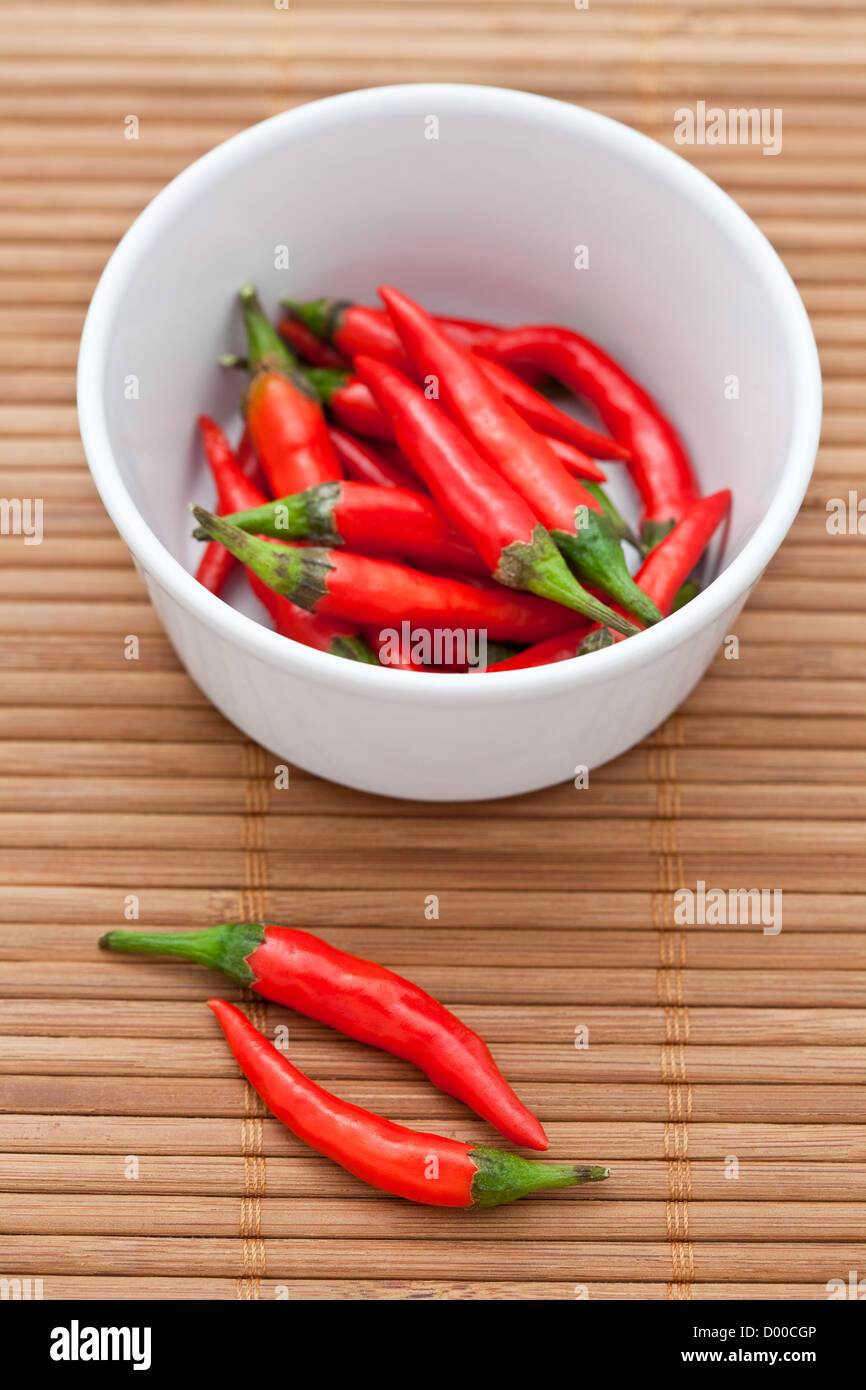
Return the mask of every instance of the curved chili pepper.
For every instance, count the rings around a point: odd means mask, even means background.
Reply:
[[[435,376],[444,408],[483,457],[525,499],[581,579],[602,589],[645,623],[657,622],[661,614],[629,576],[621,547],[599,503],[574,477],[570,476],[545,441],[508,404],[483,373],[471,353],[451,342],[423,309],[398,291],[383,286],[379,292],[419,373]],[[400,440],[403,451],[412,456],[405,440]],[[621,632],[620,624],[600,619]],[[360,357],[355,366],[361,371]]]
[[[450,1207],[492,1206],[510,1202],[535,1190],[604,1180],[610,1175],[607,1167],[569,1164],[545,1164],[502,1151],[412,1130],[337,1098],[306,1077],[265,1038],[234,1005],[214,998],[207,1003],[217,1017],[240,1069],[273,1114],[304,1142],[362,1180],[379,1189],[421,1204]]]
[[[385,361],[410,376],[414,376],[414,363],[386,311],[344,301],[320,300],[307,303],[284,302],[315,336],[337,346],[350,360],[361,354]],[[482,370],[517,412],[540,432],[565,441],[591,456],[624,460],[629,457],[627,450],[615,440],[588,427],[562,411],[525,381],[496,361],[482,360]],[[487,325],[435,316],[435,322],[449,338],[468,349],[498,331]]]
[[[423,486],[417,476],[407,470],[403,471],[397,464],[367,443],[342,430],[331,427],[328,434],[348,478],[358,482],[388,488],[397,487],[421,492]]]
[[[279,496],[340,478],[343,474],[328,435],[323,414],[303,376],[295,371],[291,357],[262,310],[253,286],[244,286],[240,294],[248,341],[248,366],[252,376],[244,404],[246,423],[274,495]]]
[[[698,489],[686,451],[676,430],[647,391],[629,376],[622,367],[596,344],[569,329],[551,326],[527,326],[491,335],[481,350],[507,365],[531,364],[552,375],[594,406],[607,428],[631,453],[630,472],[644,504],[643,538],[652,547],[698,499]]]
[[[210,538],[219,540],[275,590],[311,612],[330,614],[367,626],[398,628],[404,619],[424,628],[468,628],[484,631],[490,639],[527,643],[564,629],[571,621],[569,609],[532,595],[497,586],[495,590],[435,576],[390,561],[341,551],[260,541],[199,507],[192,507],[197,521]],[[616,614],[610,626],[623,623]]]
[[[350,624],[325,616],[310,613],[267,588],[253,571],[247,568],[247,577],[253,591],[271,615],[276,631],[288,638],[329,653],[374,664],[377,659],[364,639]],[[243,474],[224,434],[212,420],[202,415],[199,422],[208,458],[217,485],[219,504],[222,509],[250,508],[267,505],[267,500],[252,481]],[[212,592],[219,593],[227,575],[220,562],[221,555],[229,555],[233,564],[235,558],[221,545],[212,541],[206,548],[196,576]]]
[[[375,359],[359,356],[355,366],[389,418],[400,446],[451,522],[471,543],[484,560],[494,578],[512,588],[523,589],[561,603],[605,623],[611,622],[611,610],[585,591],[570,574],[552,540],[528,504],[478,452],[440,406],[398,370]],[[612,625],[623,632],[623,620],[614,614]]]
[[[471,572],[489,573],[475,550],[451,526],[432,499],[403,488],[381,488],[361,483],[345,481],[325,484],[254,508],[231,513],[221,512],[234,525],[247,532],[280,540],[303,538],[324,546],[341,545],[363,554],[381,555],[421,562],[431,559]]]
[[[191,932],[156,934],[113,931],[100,938],[100,947],[117,951],[175,956],[220,970],[238,984],[251,987],[257,994],[325,1024],[367,1045],[378,1047],[418,1066],[438,1088],[460,1099],[516,1143],[542,1150],[549,1144],[540,1124],[507,1084],[484,1041],[422,988],[376,963],[341,950],[304,930],[252,922],[223,924]]]
[[[671,610],[678,592],[700,559],[715,531],[727,514],[731,499],[731,491],[726,489],[701,499],[692,506],[650,552],[638,571],[636,580],[654,600],[663,614],[667,615]]]

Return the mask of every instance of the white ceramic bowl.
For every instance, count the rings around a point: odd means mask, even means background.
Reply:
[[[230,720],[272,752],[329,779],[373,792],[431,800],[499,797],[549,785],[619,755],[667,718],[698,681],[798,512],[814,462],[820,423],[820,373],[810,325],[789,275],[760,231],[725,194],[683,160],[630,129],[586,110],[520,92],[450,84],[384,87],[330,98],[275,117],[226,142],[184,171],[141,214],[111,258],[94,295],[82,338],[78,382],[81,429],[91,471],[107,509],[139,566],[165,628],[191,677]],[[258,284],[265,303],[328,294],[374,302],[376,284],[387,280],[440,311],[510,322],[563,322],[599,339],[650,388],[681,428],[705,491],[730,486],[735,500],[718,576],[688,607],[633,639],[579,660],[526,671],[468,676],[407,673],[357,664],[296,645],[203,590],[192,577],[198,547],[190,538],[189,501],[213,499],[193,427],[202,409],[235,428],[238,384],[213,365],[218,352],[242,343],[234,291],[248,279]],[[590,269],[574,269],[574,247],[589,247]],[[274,269],[281,246],[288,247],[289,269]]]

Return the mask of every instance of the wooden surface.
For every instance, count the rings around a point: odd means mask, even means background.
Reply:
[[[119,3],[3,5],[0,16],[0,495],[45,498],[45,542],[0,538],[0,1275],[42,1278],[44,1297],[371,1298],[826,1298],[828,1280],[866,1271],[866,931],[864,925],[866,539],[827,535],[825,503],[863,486],[866,344],[866,18],[859,0],[594,1],[583,13],[564,3],[329,3]],[[768,159],[756,147],[682,147],[756,218],[796,276],[820,342],[827,404],[822,450],[803,513],[739,622],[740,660],[718,660],[698,691],[646,745],[573,787],[482,807],[398,806],[295,775],[290,793],[273,792],[270,761],[211,710],[179,668],[89,479],[76,430],[72,373],[83,313],[101,266],[134,215],[171,176],[224,137],[282,108],[350,87],[427,78],[509,84],[587,104],[673,145],[674,110],[698,102],[783,109],[784,152]],[[150,929],[254,916],[318,928],[332,941],[406,971],[484,1032],[509,1076],[548,1125],[553,1155],[610,1162],[615,1176],[603,1188],[553,1194],[480,1216],[425,1210],[378,1196],[306,1149],[264,1113],[239,1076],[203,1003],[215,983],[193,967],[101,957],[97,934],[120,925],[131,893]],[[340,1094],[404,1121],[479,1140],[492,1133],[408,1066],[291,1017],[292,1057]],[[674,926],[672,892],[701,878],[712,886],[782,888],[785,930]],[[255,1021],[271,1028],[287,1015],[258,1003]],[[139,635],[141,660],[123,660],[124,638]],[[142,123],[137,143],[122,138],[129,113]],[[423,916],[429,893],[442,902],[437,923]]]

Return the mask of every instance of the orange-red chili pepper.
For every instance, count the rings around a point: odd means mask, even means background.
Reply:
[[[271,1112],[306,1143],[373,1187],[422,1204],[449,1207],[493,1206],[512,1201],[536,1190],[604,1180],[610,1171],[601,1165],[551,1164],[530,1160],[515,1154],[408,1129],[336,1097],[306,1077],[262,1035],[234,1005],[214,999],[207,1002],[216,1015],[239,1067]]]
[[[460,1099],[516,1143],[538,1149],[548,1147],[543,1128],[507,1083],[483,1040],[419,986],[376,963],[341,950],[307,931],[256,922],[224,924],[190,932],[157,934],[112,930],[99,940],[102,948],[129,953],[171,955],[220,970],[235,982],[368,1045],[378,1047],[418,1066],[438,1088]]]
[[[312,388],[293,368],[289,354],[261,309],[254,288],[245,285],[240,294],[248,340],[248,366],[252,376],[244,404],[246,423],[274,495],[279,496],[340,478],[342,472],[329,437],[325,420]]]
[[[644,504],[643,535],[649,545],[655,544],[698,498],[698,489],[686,450],[675,428],[652,397],[612,357],[592,341],[566,328],[551,326],[525,326],[489,336],[482,349],[506,365],[531,364],[552,375],[594,406],[606,426],[632,457],[628,467]]]
[[[416,303],[388,286],[379,291],[418,373],[435,379],[444,408],[486,461],[525,499],[581,579],[598,586],[646,624],[659,620],[660,613],[629,576],[621,548],[599,501],[568,473],[547,443],[508,404],[479,367],[477,357],[449,340],[431,317]],[[406,441],[399,440],[405,453],[410,454]],[[355,363],[360,373],[362,358]]]
[[[310,611],[347,619],[368,627],[399,628],[404,619],[424,628],[466,628],[485,632],[489,639],[528,643],[565,629],[574,622],[569,609],[528,593],[522,593],[500,586],[482,587],[428,574],[386,559],[356,555],[344,551],[262,541],[201,508],[193,507],[194,516],[205,533],[225,545],[270,586]],[[610,626],[623,625],[615,613],[604,621]]]
[[[547,597],[626,632],[631,626],[586,592],[571,575],[552,540],[530,506],[496,470],[490,466],[440,406],[397,369],[376,359],[358,356],[355,367],[387,415],[400,446],[453,525],[466,537],[488,565],[489,571],[501,583]]]

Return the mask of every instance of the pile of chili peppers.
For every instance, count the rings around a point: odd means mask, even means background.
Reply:
[[[382,309],[330,299],[285,303],[286,316],[274,328],[250,285],[240,292],[247,341],[246,354],[220,360],[249,374],[242,401],[245,428],[236,453],[216,424],[203,416],[198,423],[217,492],[217,515],[195,506],[196,538],[207,542],[196,577],[218,595],[238,560],[281,635],[351,660],[415,670],[515,670],[585,655],[656,623],[699,591],[695,571],[731,504],[728,490],[702,497],[678,431],[646,391],[597,345],[569,328],[533,325],[506,329],[472,320],[436,317],[394,288],[381,287]],[[627,470],[643,505],[640,534],[633,533],[602,488],[607,475],[597,460]],[[595,410],[607,433],[583,423],[559,407],[553,393],[564,390]],[[624,546],[636,551],[641,563],[632,578]],[[475,661],[480,633],[486,659]]]
[[[176,956],[220,970],[234,982],[361,1041],[414,1063],[442,1090],[463,1101],[515,1143],[543,1151],[549,1145],[542,1126],[509,1086],[482,1039],[421,988],[379,965],[337,949],[306,931],[257,923],[226,923],[199,931],[159,934],[111,931],[99,941],[104,950]],[[302,1140],[372,1186],[426,1205],[461,1207],[500,1205],[541,1189],[601,1181],[610,1175],[603,1165],[539,1163],[511,1152],[409,1129],[340,1099],[305,1076],[231,1003],[213,998],[210,1002],[239,1067],[270,1110]]]

